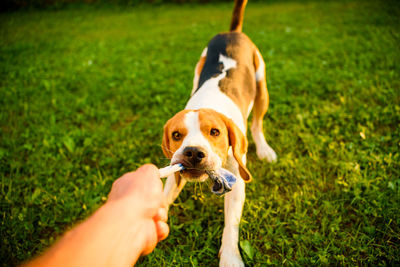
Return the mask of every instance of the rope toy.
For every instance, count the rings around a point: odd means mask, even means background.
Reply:
[[[212,193],[218,195],[222,195],[232,190],[232,187],[237,180],[236,176],[229,171],[223,168],[216,170],[206,170],[206,172],[210,178],[213,182],[213,186],[211,188]],[[181,164],[175,164],[163,168],[159,168],[160,178],[164,178],[176,172],[184,170],[186,168]]]

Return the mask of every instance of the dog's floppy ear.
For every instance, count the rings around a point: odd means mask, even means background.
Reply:
[[[230,146],[232,146],[234,158],[235,158],[239,165],[239,172],[241,176],[245,181],[246,182],[250,182],[252,179],[252,177],[242,160],[243,156],[246,154],[247,150],[247,140],[244,135],[241,131],[235,124],[232,120],[224,116],[224,119],[226,126],[228,130],[229,140]]]
[[[164,130],[162,142],[162,149],[164,154],[167,158],[171,159],[172,155],[170,148],[169,131],[169,122],[171,121],[168,121],[164,126]]]

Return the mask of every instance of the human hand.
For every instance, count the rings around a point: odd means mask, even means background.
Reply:
[[[158,169],[153,165],[147,164],[132,172],[125,174],[114,182],[108,198],[107,204],[111,205],[115,204],[120,208],[122,212],[132,216],[132,223],[139,225],[141,229],[141,233],[145,235],[141,254],[145,255],[153,251],[158,241],[165,239],[168,236],[169,230],[167,223],[167,210],[162,191],[162,183],[160,179]]]
[[[39,257],[29,262],[25,266],[72,266],[76,267],[97,266],[133,266],[140,256],[150,253],[155,247],[158,241],[165,239],[170,231],[167,223],[167,211],[162,190],[162,183],[159,177],[159,170],[151,164],[140,167],[137,171],[125,174],[114,182],[107,202],[97,210],[87,219],[69,231],[55,244],[49,250]]]

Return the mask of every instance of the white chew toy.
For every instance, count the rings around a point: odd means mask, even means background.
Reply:
[[[163,178],[167,177],[172,174],[176,172],[180,171],[184,169],[184,166],[181,164],[176,164],[172,165],[162,168],[159,169],[160,177],[161,178]]]

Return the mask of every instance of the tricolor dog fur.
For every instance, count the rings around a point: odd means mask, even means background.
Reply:
[[[173,203],[187,181],[205,181],[208,177],[205,170],[216,170],[222,167],[235,174],[238,178],[231,191],[225,195],[225,223],[220,251],[220,266],[244,266],[238,249],[239,225],[245,198],[245,183],[251,181],[252,177],[246,166],[246,157],[248,142],[246,136],[247,120],[252,110],[251,132],[255,143],[258,158],[271,162],[276,160],[276,154],[266,142],[263,132],[263,118],[268,109],[269,99],[266,82],[264,61],[258,49],[242,31],[243,17],[247,0],[236,0],[229,32],[217,34],[203,51],[195,69],[191,96],[184,110],[180,111],[165,124],[162,145],[163,152],[171,161],[171,165],[179,163],[185,165],[185,170],[169,176],[165,184],[164,193],[168,203]]]

